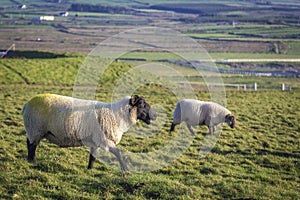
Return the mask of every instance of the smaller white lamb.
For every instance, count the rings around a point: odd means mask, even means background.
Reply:
[[[176,125],[182,122],[186,122],[188,128],[192,134],[196,134],[195,133],[192,128],[192,126],[202,125],[206,125],[209,130],[209,134],[213,134],[216,130],[216,126],[221,123],[226,122],[231,128],[235,128],[235,118],[228,109],[216,103],[212,102],[207,102],[191,99],[184,99],[177,102],[173,115],[173,121],[170,129],[170,133],[174,130]]]

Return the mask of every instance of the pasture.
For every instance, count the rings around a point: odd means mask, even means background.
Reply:
[[[228,0],[224,1],[216,0],[208,2],[195,0],[181,1],[158,0],[140,1],[117,1],[95,0],[87,2],[82,0],[66,1],[46,1],[42,0],[24,1],[2,0],[0,4],[0,46],[3,51],[14,43],[17,50],[14,54],[15,58],[0,59],[0,199],[300,199],[300,101],[299,63],[278,61],[275,59],[298,59],[300,47],[299,36],[299,2],[294,0],[281,1],[277,0],[263,1],[246,0],[240,1]],[[279,71],[291,71],[299,73],[293,77],[265,77],[223,73],[221,76],[225,84],[245,84],[250,88],[245,91],[230,87],[226,87],[226,96],[227,106],[237,118],[237,128],[232,130],[226,125],[213,148],[204,158],[198,153],[205,142],[207,127],[199,127],[187,150],[167,165],[159,169],[141,173],[132,172],[123,176],[119,170],[97,160],[92,170],[86,170],[89,153],[87,148],[59,148],[43,139],[37,149],[37,162],[33,164],[27,162],[26,136],[21,115],[23,104],[36,94],[51,93],[72,96],[77,73],[85,58],[84,52],[90,52],[102,41],[118,33],[145,26],[170,28],[191,37],[203,47],[216,62],[219,69],[227,70],[268,72]],[[166,121],[156,122],[149,126],[138,123],[136,127],[124,134],[119,146],[124,152],[145,153],[155,152],[169,144],[178,132],[168,134],[171,123],[173,109],[178,99],[170,89],[161,84],[149,83],[136,88],[135,93],[144,96],[150,104],[159,105],[165,113],[159,112],[159,117],[165,114]],[[176,65],[174,55],[164,52],[149,52],[137,51],[123,56],[123,60],[113,63],[105,72],[98,84],[95,99],[102,101],[110,101],[115,86],[125,73],[131,70],[146,57],[148,62],[165,61],[170,63],[176,71],[195,84],[195,94],[198,99],[210,101],[210,95],[201,76],[190,68]],[[227,59],[274,59],[270,62],[228,63]],[[41,15],[54,15],[56,20],[50,21],[33,22],[33,18]],[[150,135],[145,135],[145,131],[159,125],[160,131]],[[107,5],[111,10],[98,6],[100,10],[91,12],[89,5]],[[280,91],[282,82],[293,89],[288,92]],[[74,3],[74,8],[79,7],[83,2],[86,10],[69,10]],[[164,77],[173,76],[162,70],[157,72]],[[23,2],[27,4],[27,9],[17,9]],[[69,16],[63,17],[59,13],[69,11]],[[258,84],[257,92],[251,89],[254,83]],[[139,135],[133,132],[139,130]],[[185,92],[184,88],[177,88]]]
[[[205,198],[214,199],[299,199],[300,173],[300,110],[299,103],[300,97],[299,78],[243,77],[249,82],[260,81],[267,84],[279,84],[284,80],[294,87],[291,92],[281,92],[280,88],[272,87],[255,91],[238,91],[234,89],[226,89],[227,107],[237,116],[237,126],[235,130],[225,126],[223,131],[212,151],[205,157],[200,157],[199,149],[202,144],[207,131],[206,127],[197,128],[197,133],[188,149],[180,156],[168,165],[160,169],[149,172],[127,174],[124,178],[120,172],[99,161],[95,163],[94,169],[87,171],[88,151],[85,147],[77,148],[57,148],[43,139],[37,150],[37,162],[33,164],[27,162],[26,138],[21,115],[23,104],[35,95],[42,93],[54,93],[72,96],[73,85],[79,68],[84,60],[84,56],[73,54],[61,55],[42,59],[28,58],[0,59],[0,66],[0,167],[0,199],[148,199],[201,199]],[[176,133],[169,135],[168,131],[171,123],[173,109],[177,100],[173,93],[161,85],[150,84],[137,89],[136,93],[145,96],[151,104],[158,104],[165,108],[168,120],[157,134],[145,137],[130,134],[130,130],[124,136],[119,146],[123,151],[142,152],[148,153],[159,149],[169,142]],[[118,62],[113,64],[100,80],[96,95],[96,99],[109,102],[114,85],[122,75],[133,67],[122,62]],[[205,90],[197,90],[195,93],[198,99],[209,100],[211,95]],[[232,77],[224,75],[224,83],[232,83]],[[188,69],[182,68],[182,74],[189,73]],[[240,77],[235,81],[242,82],[244,78]]]

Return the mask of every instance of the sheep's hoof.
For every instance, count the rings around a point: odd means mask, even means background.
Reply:
[[[130,173],[129,169],[127,167],[125,168],[120,169],[122,170],[122,172],[126,173]]]
[[[126,178],[126,176],[131,174],[129,170],[124,171],[126,170],[122,170],[121,173],[122,177],[125,178]]]
[[[36,161],[36,158],[34,156],[33,158],[29,157],[27,158],[28,162],[33,163],[37,162]]]

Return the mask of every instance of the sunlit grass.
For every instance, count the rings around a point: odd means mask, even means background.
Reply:
[[[300,114],[299,102],[300,96],[299,90],[295,89],[290,92],[283,92],[279,89],[251,91],[226,90],[227,106],[237,118],[237,126],[235,130],[225,126],[223,131],[212,151],[205,158],[199,157],[199,151],[207,131],[206,127],[197,128],[197,134],[186,152],[168,165],[158,170],[142,173],[132,173],[122,177],[120,172],[111,168],[101,161],[96,161],[94,169],[87,171],[88,151],[85,147],[77,148],[59,148],[43,139],[37,150],[37,162],[33,164],[27,162],[26,137],[21,116],[22,108],[25,102],[35,95],[41,93],[53,93],[72,96],[73,83],[83,58],[61,58],[57,59],[7,59],[1,60],[0,111],[0,198],[5,199],[114,199],[118,198],[131,199],[230,199],[299,199],[300,140],[299,136],[300,128],[299,122]],[[146,97],[150,103],[160,105],[165,108],[167,119],[161,130],[150,137],[132,135],[130,131],[124,135],[119,147],[124,150],[147,153],[159,149],[169,142],[173,136],[168,133],[173,111],[177,98],[168,88],[154,84],[140,86],[135,92]],[[114,86],[122,76],[126,75],[126,71],[134,68],[118,61],[105,71],[97,89],[96,99],[104,101],[110,101]],[[206,91],[195,91],[196,98],[209,101],[211,95]],[[137,126],[140,131],[148,129],[138,122]],[[297,82],[297,79],[287,79],[283,81]],[[254,77],[258,80],[267,81],[262,78]],[[282,81],[275,78],[268,81]],[[29,81],[28,85],[24,82],[23,78]],[[243,82],[242,76],[237,82]]]

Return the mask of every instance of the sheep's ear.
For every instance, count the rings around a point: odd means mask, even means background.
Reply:
[[[137,95],[133,95],[130,100],[129,102],[131,106],[135,106],[134,105],[137,101],[139,98],[139,96]]]

